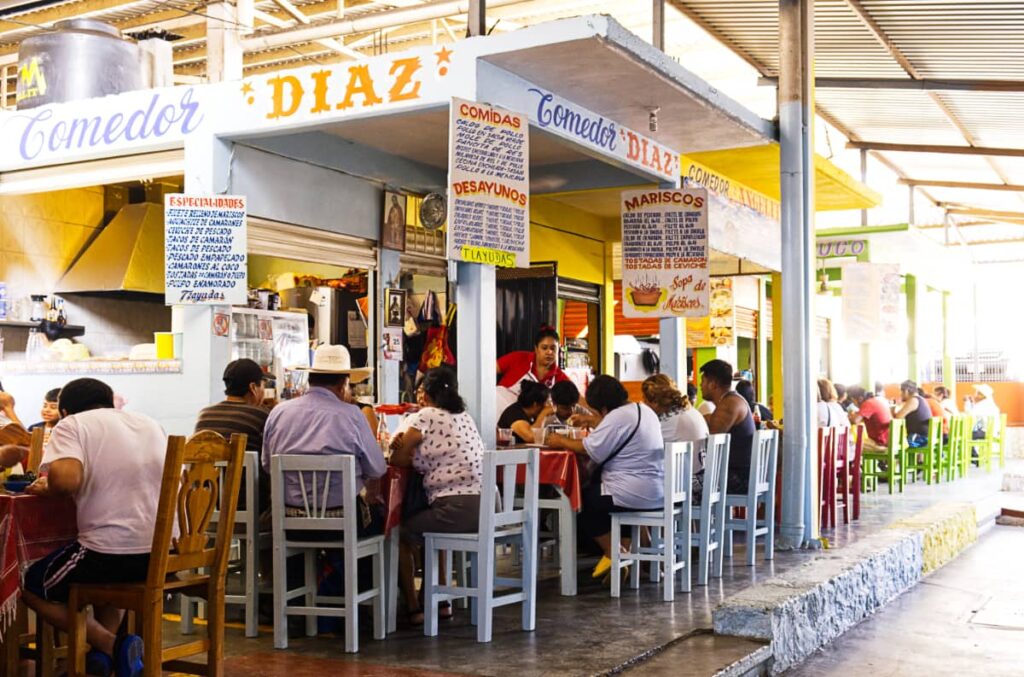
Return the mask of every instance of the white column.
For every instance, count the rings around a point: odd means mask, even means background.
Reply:
[[[783,478],[782,521],[778,543],[780,549],[798,549],[810,535],[808,529],[812,521],[806,519],[807,504],[811,498],[810,485],[811,454],[816,442],[816,427],[813,366],[816,362],[812,338],[814,273],[813,196],[813,148],[811,137],[813,126],[813,0],[779,0],[780,43],[779,118],[781,148],[782,294],[784,306],[783,323],[784,390],[786,425],[782,451]]]
[[[233,80],[240,80],[243,76],[243,52],[241,44],[242,29],[237,5],[233,2],[216,2],[206,5],[207,25],[207,77],[210,82],[217,82]]]
[[[686,352],[686,337],[685,318],[664,318],[659,321],[660,343],[660,371],[674,380],[682,393],[686,392],[687,373]]]
[[[479,264],[459,262],[457,266],[456,298],[458,307],[457,314],[457,356],[460,391],[467,404],[470,413],[476,422],[486,448],[494,448],[497,422],[496,403],[496,276],[494,267]]]

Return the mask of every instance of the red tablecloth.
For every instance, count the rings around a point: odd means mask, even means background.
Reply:
[[[561,488],[568,498],[573,509],[578,512],[582,506],[581,489],[581,483],[576,453],[569,451],[544,449],[540,451],[539,468],[539,483],[555,485]],[[519,482],[525,481],[524,470],[520,469],[518,478]]]
[[[403,468],[389,465],[387,473],[382,478],[381,490],[387,506],[387,514],[385,524],[385,536],[389,535],[393,528],[400,525],[402,516],[402,503],[409,477],[412,471],[410,468]]]
[[[69,497],[45,497],[0,494],[0,637],[13,619],[19,595],[21,570],[32,562],[45,556],[55,549],[74,539],[77,533],[75,504]]]

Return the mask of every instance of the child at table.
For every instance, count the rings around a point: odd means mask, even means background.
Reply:
[[[49,441],[51,432],[60,419],[60,415],[57,403],[60,392],[60,388],[53,388],[45,394],[40,415],[42,420],[29,426],[28,430],[31,432],[38,428],[43,428],[44,432],[44,445]]]

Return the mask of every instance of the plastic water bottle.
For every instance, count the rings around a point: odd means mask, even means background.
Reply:
[[[387,426],[386,420],[386,416],[381,415],[379,419],[377,433],[377,440],[385,457],[390,456],[390,433]]]
[[[0,280],[0,320],[6,320],[8,311],[7,304],[7,295],[6,282]]]

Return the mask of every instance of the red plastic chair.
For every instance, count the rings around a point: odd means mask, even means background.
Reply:
[[[854,434],[854,454],[853,458],[850,462],[850,470],[848,474],[848,478],[851,483],[850,488],[850,492],[852,500],[852,519],[857,522],[860,517],[860,502],[862,490],[862,472],[863,450],[864,440],[867,434],[865,426],[858,425]]]
[[[851,471],[849,459],[849,449],[850,431],[849,427],[836,427],[833,434],[835,451],[834,461],[835,465],[836,497],[837,506],[841,506],[845,525],[850,523],[850,513],[850,489]]]
[[[827,427],[818,429],[818,456],[820,523],[821,529],[834,528],[836,524],[836,487],[835,483],[836,473],[836,461],[834,428]]]

